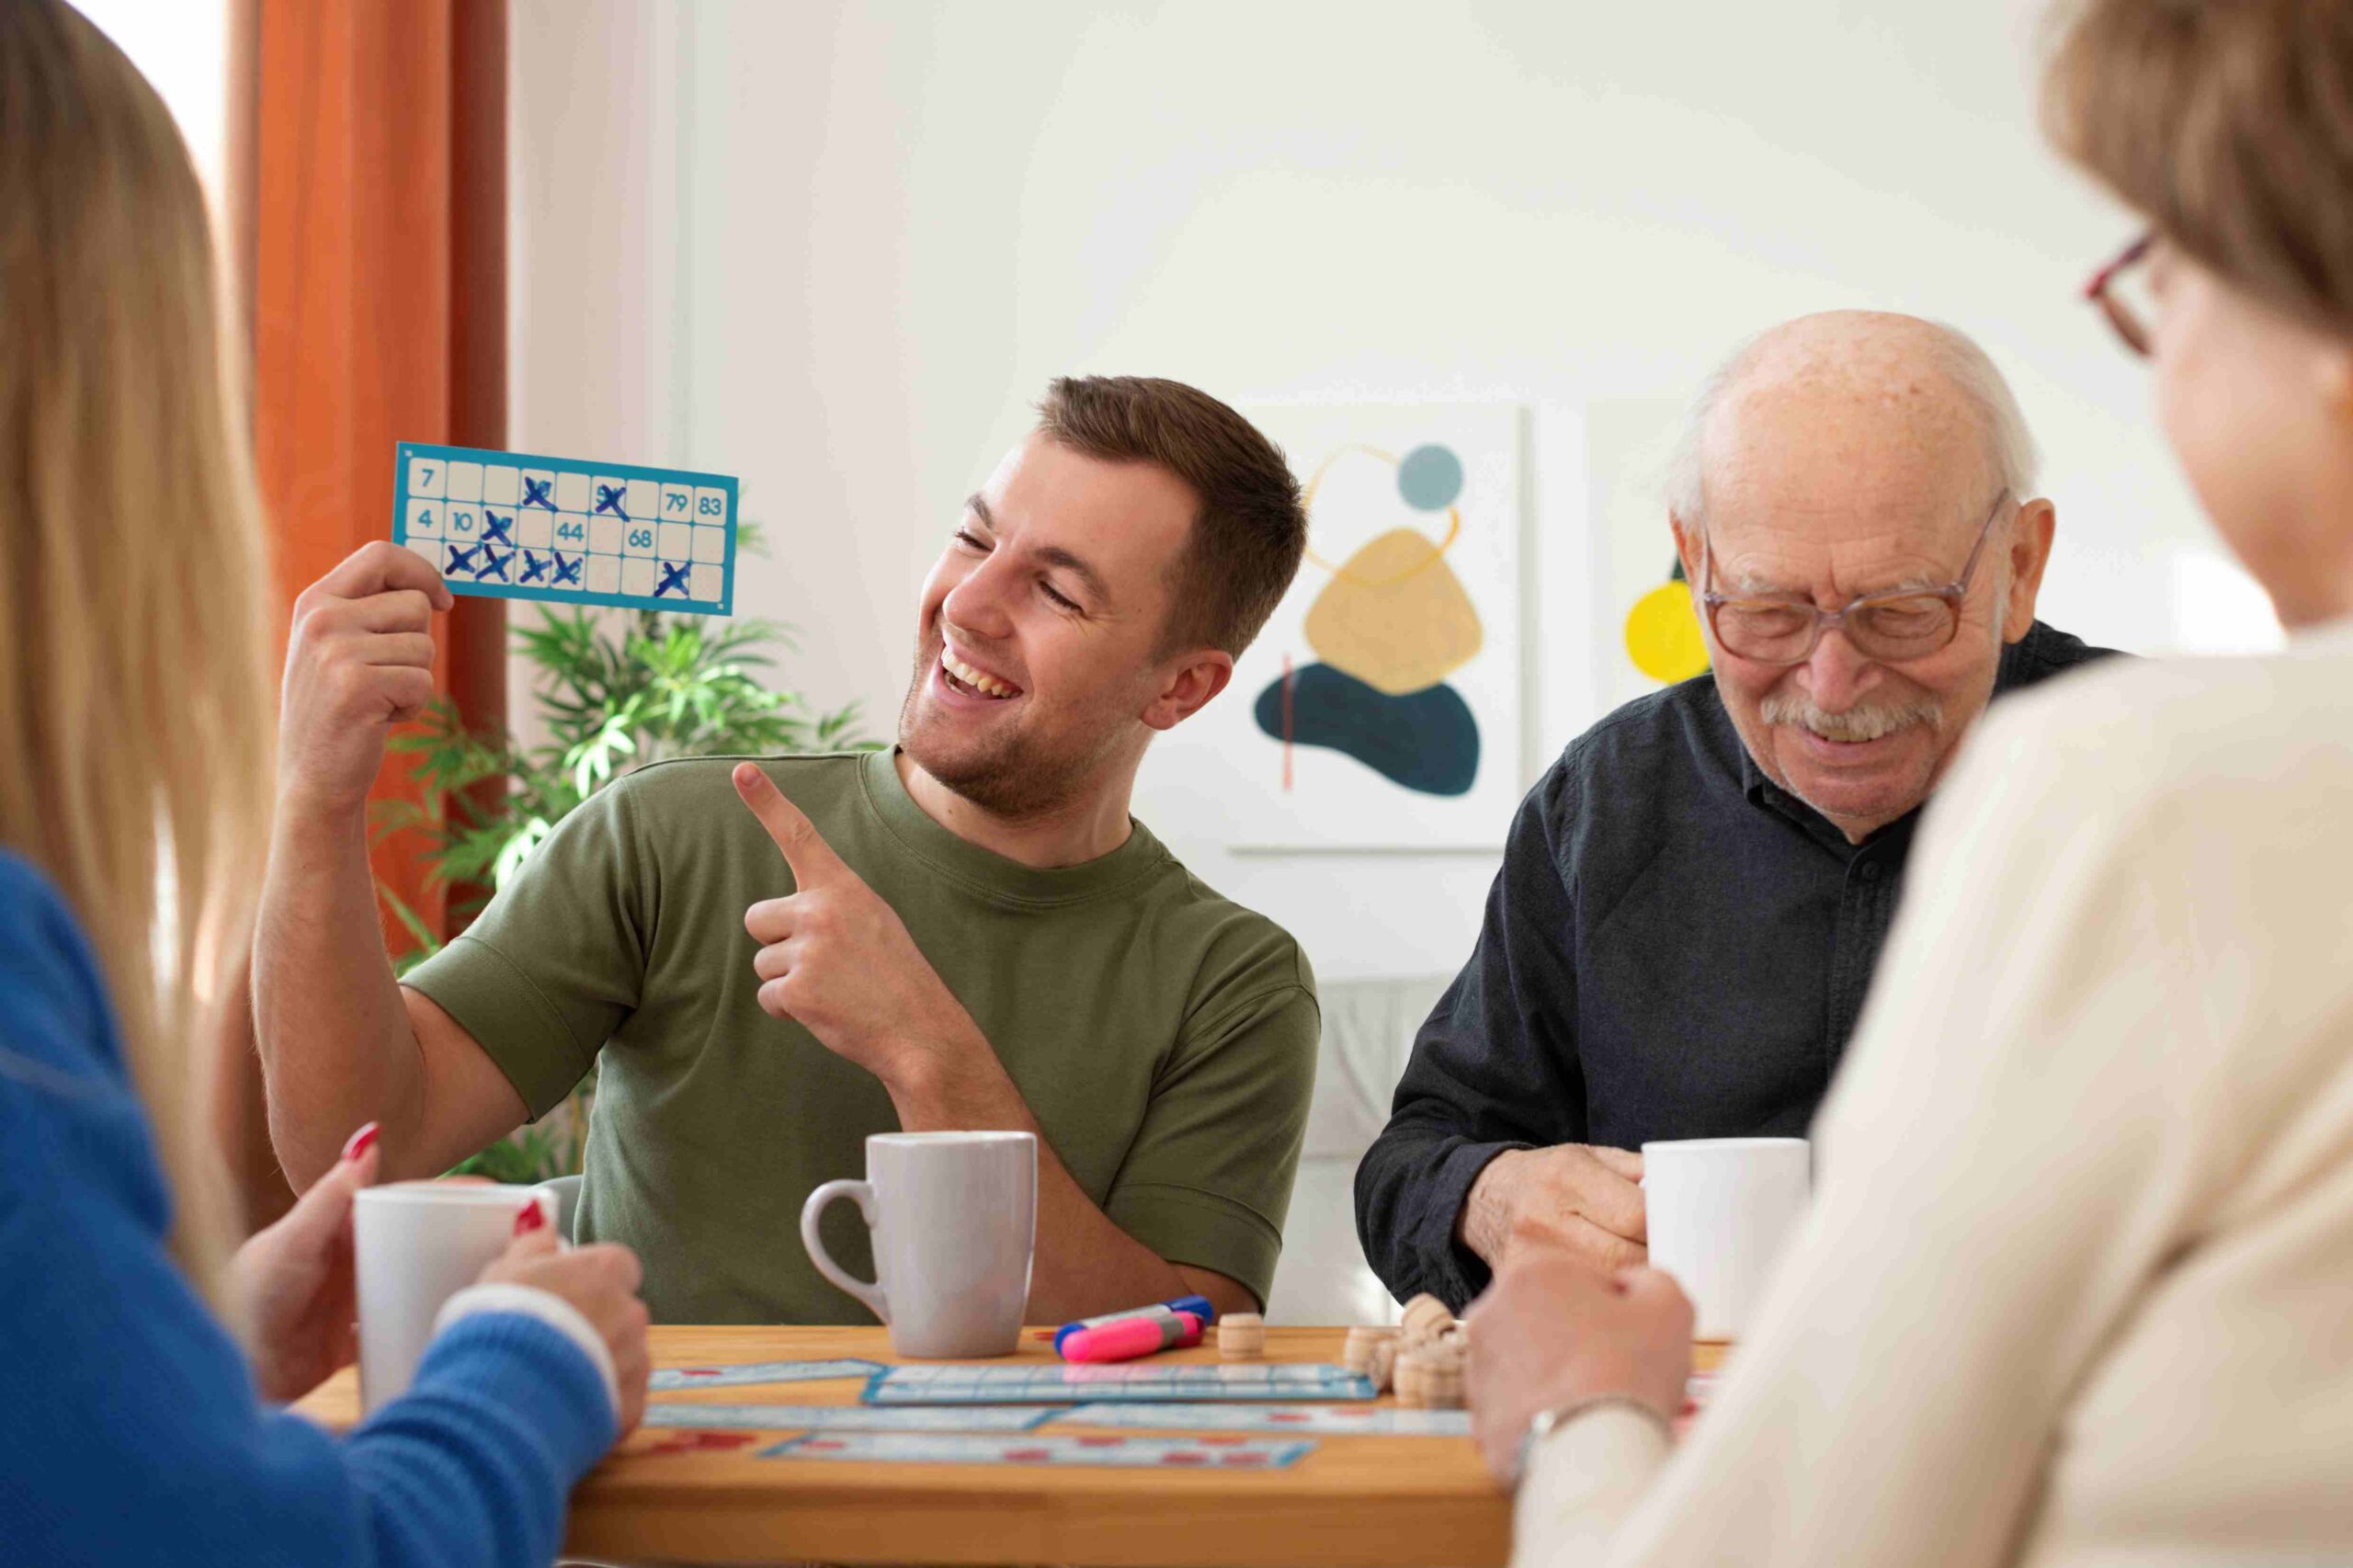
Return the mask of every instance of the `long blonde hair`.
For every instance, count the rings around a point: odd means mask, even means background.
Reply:
[[[0,843],[39,865],[68,899],[102,961],[131,1072],[148,1111],[176,1205],[172,1247],[184,1269],[216,1302],[228,1235],[225,1175],[203,1120],[210,1067],[200,1048],[246,938],[266,844],[272,694],[267,562],[246,450],[247,432],[222,338],[222,301],[205,203],[186,147],[155,92],[110,40],[59,0],[8,0],[0,8]]]

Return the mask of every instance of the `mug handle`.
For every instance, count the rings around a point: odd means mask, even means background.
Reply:
[[[559,1251],[573,1250],[572,1221],[574,1217],[566,1210],[575,1205],[580,1176],[550,1178],[529,1188],[541,1209],[544,1219],[556,1233]],[[574,1202],[571,1206],[566,1203],[567,1189],[557,1185],[566,1181],[574,1183],[569,1191]]]
[[[891,1322],[887,1300],[879,1281],[861,1281],[842,1269],[827,1253],[819,1236],[819,1221],[824,1210],[835,1199],[847,1198],[855,1201],[870,1233],[875,1223],[873,1189],[866,1180],[836,1179],[815,1187],[803,1205],[800,1224],[801,1239],[813,1265],[828,1281],[864,1302],[885,1326]]]

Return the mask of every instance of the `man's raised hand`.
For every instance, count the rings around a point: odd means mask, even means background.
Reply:
[[[390,727],[416,716],[433,695],[431,616],[455,604],[439,574],[416,554],[386,540],[365,545],[302,593],[294,605],[281,707],[278,783],[281,798],[303,812],[349,812],[360,810],[381,764]]]
[[[745,928],[761,946],[754,960],[760,1005],[770,1016],[796,1019],[826,1048],[871,1072],[889,1087],[904,1090],[966,1052],[988,1049],[972,1019],[922,954],[898,916],[835,853],[808,819],[754,763],[743,763],[732,773],[736,790],[773,840],[796,884],[791,895],[755,903],[745,913]]]

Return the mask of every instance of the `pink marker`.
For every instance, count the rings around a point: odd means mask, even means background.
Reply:
[[[1109,1362],[1138,1358],[1168,1348],[1196,1346],[1201,1337],[1201,1319],[1189,1312],[1176,1312],[1165,1316],[1122,1317],[1095,1328],[1084,1329],[1064,1337],[1060,1346],[1061,1357],[1067,1362]]]

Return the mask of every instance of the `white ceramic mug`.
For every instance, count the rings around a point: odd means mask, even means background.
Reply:
[[[1747,1331],[1781,1254],[1810,1202],[1811,1151],[1805,1139],[1738,1138],[1646,1142],[1642,1148],[1650,1266],[1674,1276],[1693,1303],[1696,1313],[1695,1337],[1705,1340],[1735,1340]]]
[[[866,1139],[867,1179],[825,1182],[811,1193],[801,1214],[801,1234],[814,1266],[828,1280],[865,1303],[888,1328],[898,1354],[917,1358],[961,1358],[1007,1355],[1017,1347],[1030,1281],[1036,1215],[1037,1149],[1033,1134],[1003,1131],[876,1134]],[[871,1282],[857,1279],[835,1264],[820,1241],[819,1222],[825,1207],[841,1197],[855,1200],[870,1232],[877,1278]]]
[[[363,1409],[371,1412],[407,1390],[433,1333],[435,1318],[449,1297],[475,1281],[482,1270],[503,1253],[513,1238],[516,1218],[524,1206],[538,1205],[550,1226],[556,1225],[562,1210],[558,1195],[542,1187],[415,1180],[366,1188],[356,1194],[354,1214],[355,1274],[359,1321],[359,1363]]]

